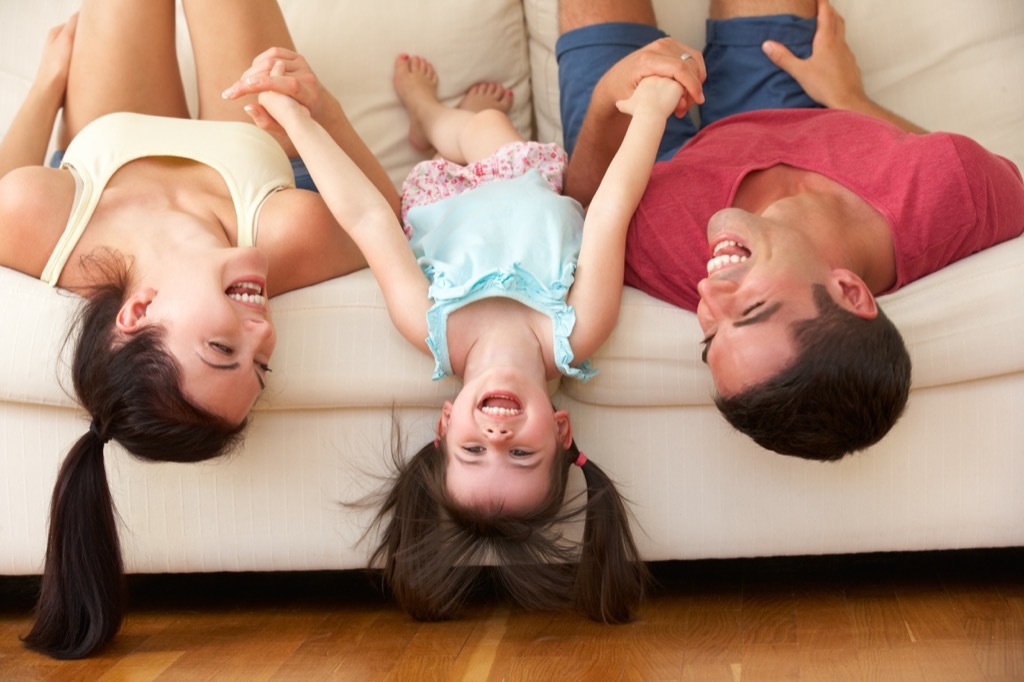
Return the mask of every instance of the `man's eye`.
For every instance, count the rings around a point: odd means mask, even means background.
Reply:
[[[704,364],[707,364],[707,358],[709,347],[715,335],[711,334],[701,341],[702,348],[701,359]]]
[[[741,317],[745,317],[749,315],[759,308],[765,305],[765,301],[760,301],[750,306],[741,312]]]

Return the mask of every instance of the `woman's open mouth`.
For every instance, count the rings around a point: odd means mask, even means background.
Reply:
[[[263,282],[255,280],[244,280],[235,282],[225,290],[225,294],[232,300],[246,306],[265,311],[268,303],[268,299],[264,294],[264,286]]]

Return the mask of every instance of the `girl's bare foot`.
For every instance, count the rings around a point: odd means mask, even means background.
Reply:
[[[460,109],[477,112],[489,109],[496,109],[506,114],[510,111],[513,101],[513,92],[499,83],[491,82],[481,82],[470,87],[457,106]]]
[[[420,56],[401,54],[395,60],[393,80],[394,89],[408,112],[410,117],[409,139],[413,147],[421,151],[429,151],[432,147],[424,131],[419,111],[422,104],[437,103],[437,89],[438,77],[431,63]]]

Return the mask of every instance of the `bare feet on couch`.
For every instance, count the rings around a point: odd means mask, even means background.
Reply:
[[[440,104],[437,95],[438,76],[431,63],[421,56],[400,54],[395,61],[393,80],[394,89],[410,116],[409,140],[415,149],[426,152],[433,149],[429,129],[439,123],[438,115],[448,108]],[[481,82],[471,86],[455,108],[475,113],[493,108],[507,114],[513,102],[513,92],[496,82]]]
[[[457,106],[460,109],[476,112],[488,109],[496,109],[506,114],[510,111],[513,101],[513,94],[512,90],[505,88],[502,84],[493,82],[480,82],[470,87]]]

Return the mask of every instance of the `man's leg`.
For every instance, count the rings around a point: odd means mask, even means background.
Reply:
[[[816,17],[816,0],[710,0],[709,17],[714,20],[730,19],[739,17],[760,16],[780,14],[790,14],[806,18]]]
[[[656,20],[651,0],[562,0],[559,4],[559,33],[563,34],[571,30],[594,24],[620,22],[644,24],[655,26]]]

